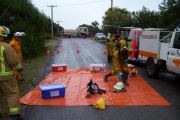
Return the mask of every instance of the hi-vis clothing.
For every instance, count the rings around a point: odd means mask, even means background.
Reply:
[[[106,43],[107,47],[107,54],[111,56],[113,55],[113,53],[114,43],[111,41]]]
[[[8,105],[9,109],[9,113],[10,115],[19,114],[20,112],[19,94],[19,91],[17,82],[14,74],[13,69],[17,69],[15,70],[20,71],[22,70],[22,67],[17,58],[17,54],[16,53],[11,46],[6,43],[2,42],[0,42],[0,95],[1,95],[6,96],[7,98]],[[0,97],[1,99],[2,97],[0,96]]]
[[[14,48],[18,56],[18,58],[22,64],[23,59],[21,50],[20,43],[19,41],[15,40],[15,38],[13,38],[10,42],[9,44]]]
[[[112,70],[113,74],[117,74],[117,73],[119,69],[119,52],[117,48],[114,48],[113,53],[113,57],[112,62],[113,66]]]
[[[120,39],[119,43],[120,43],[121,48],[126,47],[127,47],[126,40],[124,39]]]
[[[129,70],[127,62],[129,54],[129,50],[125,47],[120,49],[120,52],[119,56],[120,54],[119,59],[119,66],[122,67],[123,71],[128,72],[129,72]]]

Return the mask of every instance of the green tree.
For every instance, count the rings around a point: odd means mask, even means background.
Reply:
[[[14,32],[19,31],[23,31],[27,34],[26,35],[22,41],[21,43],[22,43],[21,47],[22,47],[23,56],[26,58],[35,57],[41,54],[45,51],[44,42],[45,44],[44,37],[46,35],[48,27],[48,18],[44,14],[40,13],[38,9],[35,7],[33,5],[30,0],[9,0],[3,1],[5,0],[0,0],[1,5],[0,10],[0,25],[4,25],[10,28],[11,32],[10,38],[9,38],[10,40]]]
[[[94,34],[100,31],[99,27],[99,23],[97,21],[93,21],[91,24],[92,28],[91,26],[91,32],[92,36],[96,35]]]
[[[103,28],[105,32],[105,33],[110,32],[114,32],[118,29],[116,28],[119,27],[130,26],[131,24],[131,16],[130,12],[125,9],[123,9],[115,7],[116,8],[110,9],[109,9],[105,12],[105,16],[103,18]]]
[[[176,25],[180,24],[180,14],[179,16],[180,10],[180,1],[178,0],[164,0],[159,6],[160,11],[161,9],[161,17],[160,21],[161,25],[169,28],[173,29],[177,26]]]
[[[134,12],[132,12],[132,19],[131,17],[132,21],[132,25],[136,27],[146,28],[149,27],[158,27],[160,26],[159,21],[160,17],[160,13],[158,12],[148,10],[146,7],[143,7],[142,10]]]

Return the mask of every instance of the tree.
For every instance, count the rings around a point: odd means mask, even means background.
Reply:
[[[99,27],[99,23],[96,21],[95,21],[91,23],[92,27],[91,31],[91,35],[94,36],[96,33],[100,31]]]
[[[48,18],[44,14],[40,13],[38,9],[35,7],[33,5],[30,0],[6,0],[6,2],[3,1],[5,0],[0,0],[1,5],[0,10],[0,25],[4,25],[10,28],[11,32],[10,38],[9,38],[10,40],[14,32],[18,31],[22,31],[26,33],[26,35],[22,41],[22,48],[23,56],[26,58],[35,57],[45,52],[44,42],[45,44],[44,35],[45,35],[48,28]]]
[[[159,22],[160,14],[161,13],[152,11],[149,10],[145,7],[143,7],[142,10],[134,12],[132,12],[132,19],[131,17],[132,21],[132,25],[136,27],[146,28],[149,27],[158,27],[160,26]]]
[[[179,0],[163,0],[159,6],[159,8],[161,11],[165,11],[171,8],[179,2]]]
[[[160,23],[162,23],[162,27],[163,26],[173,29],[180,23],[180,14],[179,16],[180,10],[180,6],[179,8],[180,4],[180,1],[178,0],[164,0],[159,6],[160,11],[161,9],[161,16]]]
[[[117,29],[117,27],[129,26],[131,25],[131,21],[130,12],[129,12],[125,9],[121,9],[116,7],[112,9],[108,9],[105,13],[105,16],[103,18],[103,28],[106,33],[109,32],[115,32]]]
[[[92,22],[91,24],[94,28],[98,28],[99,24],[97,21]]]

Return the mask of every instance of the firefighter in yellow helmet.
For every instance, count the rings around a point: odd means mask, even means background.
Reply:
[[[16,52],[18,56],[18,58],[21,64],[23,61],[23,59],[21,49],[20,42],[22,38],[25,34],[24,32],[15,32],[13,37],[9,44],[13,47]],[[16,79],[19,80],[23,80],[22,74],[18,72],[15,71],[16,75]]]
[[[0,26],[0,98],[7,98],[8,107],[9,111],[10,119],[15,120],[22,120],[20,114],[20,109],[19,94],[19,90],[17,82],[14,74],[13,69],[16,69],[16,71],[20,72],[22,71],[22,67],[17,58],[17,54],[16,53],[10,45],[4,42],[4,38],[7,37],[8,33],[7,28]]]

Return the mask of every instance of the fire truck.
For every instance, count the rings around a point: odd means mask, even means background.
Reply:
[[[79,27],[76,29],[63,29],[65,30],[61,31],[61,34],[65,37],[71,38],[72,37],[80,37],[85,38],[89,35],[89,31],[87,27]]]
[[[164,29],[156,28],[151,28],[142,30],[141,34],[139,35],[139,39],[134,38],[136,44],[135,49],[132,48],[132,52],[134,51],[138,51],[137,54],[138,55],[133,55],[134,59],[135,59],[146,64],[147,75],[151,77],[157,77],[160,71],[166,71],[175,75],[180,76],[180,28],[178,27],[172,32],[168,31]]]

